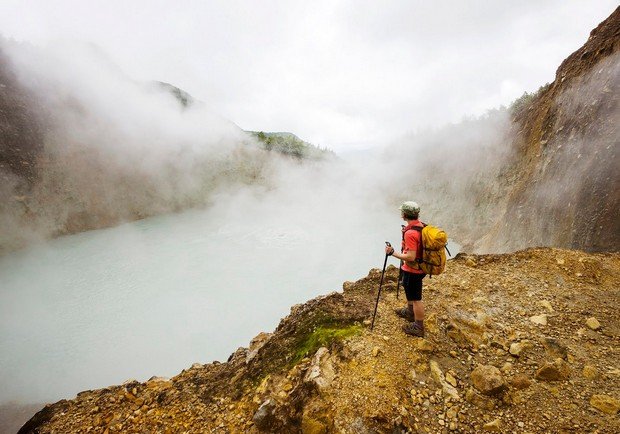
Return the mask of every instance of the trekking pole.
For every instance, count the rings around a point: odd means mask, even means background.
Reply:
[[[377,310],[382,286],[384,278],[385,271],[388,257],[389,255],[386,253],[382,272],[381,277],[380,283],[376,300],[375,308],[374,310],[373,317],[370,330],[372,331],[374,327],[375,318]],[[385,241],[387,247],[391,247],[390,243],[386,241],[386,243]]]
[[[399,287],[401,282],[402,276],[402,268],[403,262],[401,259],[400,264],[399,273],[397,283],[397,287],[396,296],[398,300],[399,298]]]

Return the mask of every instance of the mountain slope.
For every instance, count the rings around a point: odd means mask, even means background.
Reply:
[[[508,250],[534,245],[548,245],[597,251],[620,250],[620,219],[617,214],[620,207],[620,131],[620,7],[591,33],[587,42],[564,61],[558,69],[553,83],[545,87],[526,104],[522,104],[516,112],[513,120],[516,137],[513,143],[517,153],[506,171],[509,178],[512,174],[518,179],[511,187],[503,215],[499,219],[490,235],[482,244],[489,248]]]
[[[37,156],[41,152],[43,141],[43,131],[40,113],[36,109],[36,98],[19,84],[17,78],[12,70],[8,59],[0,46],[0,174],[5,182],[9,181],[9,177],[14,179],[19,178],[25,183],[32,184],[35,180],[36,173],[35,168]]]
[[[568,57],[558,69],[554,82],[543,86],[533,95],[525,94],[509,107],[491,110],[481,117],[410,135],[387,150],[383,162],[395,174],[377,180],[394,205],[404,200],[416,199],[422,206],[422,218],[443,227],[469,251],[484,252],[506,252],[533,246],[549,246],[599,251],[620,250],[620,170],[620,132],[618,128],[620,117],[620,7],[594,30],[584,46]]]

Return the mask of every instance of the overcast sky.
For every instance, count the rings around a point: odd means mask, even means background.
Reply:
[[[617,0],[455,1],[304,1],[74,0],[0,0],[0,32],[6,37],[41,45],[80,41],[97,45],[127,74],[137,80],[162,80],[183,88],[244,129],[294,132],[307,141],[339,151],[380,145],[416,129],[460,120],[464,116],[481,114],[553,80],[560,62],[585,42],[591,30],[614,11]]]

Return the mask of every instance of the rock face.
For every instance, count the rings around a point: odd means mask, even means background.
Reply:
[[[255,426],[260,430],[268,430],[273,429],[276,424],[277,420],[275,414],[276,405],[274,401],[270,399],[268,399],[262,403],[257,410],[252,419]]]
[[[568,57],[557,70],[554,81],[541,87],[536,93],[519,98],[506,110],[490,111],[486,117],[446,127],[434,134],[419,134],[389,155],[394,165],[403,160],[400,171],[405,173],[398,181],[409,187],[426,206],[426,211],[450,233],[458,233],[460,243],[473,252],[507,252],[534,246],[549,246],[580,249],[588,251],[618,251],[620,247],[620,221],[617,217],[620,201],[620,155],[617,151],[620,135],[617,125],[620,114],[620,7],[593,31],[583,46]],[[426,161],[411,152],[415,145],[423,144],[433,151],[434,160]],[[407,178],[410,169],[416,172],[416,179],[435,179],[433,183],[417,182]],[[444,167],[458,167],[458,178]],[[471,258],[467,264],[474,269],[478,264]]]
[[[25,182],[16,192],[25,194],[36,179],[37,158],[43,147],[44,121],[44,114],[37,109],[38,104],[35,98],[29,91],[19,84],[19,80],[13,71],[8,59],[0,46],[0,178],[1,182],[6,183],[11,179]],[[3,201],[10,198],[2,198]]]
[[[617,151],[620,138],[617,124],[620,114],[620,7],[612,15],[591,32],[588,41],[564,61],[557,70],[554,82],[543,88],[518,108],[514,121],[515,138],[514,143],[516,154],[503,176],[507,179],[514,178],[515,182],[509,186],[505,214],[498,219],[495,228],[483,243],[487,249],[492,247],[512,250],[530,245],[548,245],[597,251],[620,250],[620,219],[616,216],[620,205],[620,155]],[[511,231],[502,230],[510,225]]]
[[[307,433],[458,432],[526,432],[540,434],[551,432],[620,432],[617,415],[620,392],[618,361],[620,322],[615,306],[620,294],[620,254],[596,254],[554,249],[532,249],[511,254],[475,256],[476,268],[468,266],[463,256],[448,262],[446,273],[425,282],[427,342],[434,348],[430,352],[400,329],[405,321],[392,312],[403,303],[395,298],[395,286],[382,292],[373,332],[369,328],[381,272],[371,271],[367,277],[349,284],[343,293],[334,293],[294,307],[272,334],[259,334],[247,349],[239,348],[226,363],[196,364],[171,379],[155,377],[145,383],[134,382],[79,394],[76,398],[46,406],[23,427],[20,433],[113,432],[265,433],[270,432]],[[528,320],[531,312],[539,308],[539,299],[553,300],[554,318],[544,329]],[[598,263],[597,277],[576,277],[574,268],[582,262]],[[587,329],[583,324],[594,312],[605,326],[605,333]],[[516,357],[508,351],[515,342],[528,347]],[[399,276],[396,267],[388,267],[385,278],[391,283]],[[548,284],[562,279],[562,287]],[[562,256],[565,263],[557,264],[556,257]]]

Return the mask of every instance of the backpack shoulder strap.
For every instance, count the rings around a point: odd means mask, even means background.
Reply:
[[[423,228],[427,226],[426,224],[422,223],[422,226],[413,226],[407,230],[414,230],[418,232],[422,232]],[[403,233],[404,235],[404,232]]]

